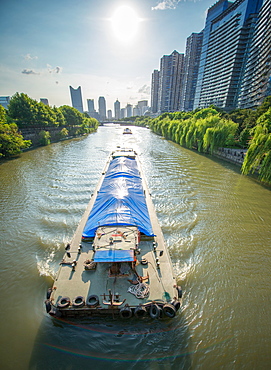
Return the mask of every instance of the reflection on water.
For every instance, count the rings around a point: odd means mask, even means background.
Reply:
[[[188,350],[187,326],[181,314],[177,321],[153,322],[148,320],[138,323],[133,319],[127,323],[112,319],[94,320],[87,320],[79,323],[73,322],[64,322],[54,319],[50,325],[44,321],[44,330],[39,331],[40,335],[37,337],[30,368],[46,369],[50,368],[65,369],[77,369],[82,367],[100,369],[107,365],[112,369],[148,369],[152,368],[185,369],[190,369],[190,357]],[[65,331],[66,340],[63,342],[63,331]]]
[[[154,135],[147,129],[133,127],[133,135],[123,135],[121,127],[100,127],[98,132],[87,137],[59,143],[25,153],[19,158],[0,165],[1,187],[1,213],[0,224],[1,240],[0,279],[2,298],[0,304],[2,321],[1,328],[0,364],[2,369],[73,369],[88,368],[103,369],[106,365],[111,369],[206,369],[244,369],[269,368],[271,364],[270,340],[270,296],[269,281],[271,261],[271,192],[251,179],[240,175],[234,166],[185,149]],[[116,320],[87,320],[80,322],[64,322],[47,316],[44,307],[45,294],[57,271],[66,244],[72,236],[91,196],[110,152],[118,145],[133,147],[139,154],[157,212],[171,256],[175,273],[183,288],[184,293],[182,308],[174,320],[162,321],[123,322]]]

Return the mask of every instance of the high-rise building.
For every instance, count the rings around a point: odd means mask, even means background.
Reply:
[[[126,117],[131,117],[133,114],[133,106],[131,104],[127,104],[126,109]]]
[[[8,105],[10,101],[10,96],[1,96],[0,99],[0,105],[1,105],[6,109],[8,109]]]
[[[233,3],[227,0],[220,0],[209,9],[204,30],[202,50],[194,106],[194,108],[205,108],[213,104],[218,107],[229,111],[236,108],[243,73],[248,55],[248,50],[251,39],[251,31],[255,24],[255,18],[259,10],[263,0],[237,0]]]
[[[138,115],[143,116],[145,112],[149,109],[148,104],[148,100],[141,100],[140,102],[139,100],[137,105],[139,109],[140,113],[140,114]]]
[[[94,105],[94,99],[87,99],[88,112],[89,116],[98,120],[99,120],[99,116],[98,112],[96,112]]]
[[[40,98],[40,102],[48,106],[49,106],[49,102],[47,98]]]
[[[72,104],[72,106],[80,112],[83,113],[83,106],[81,90],[81,86],[80,86],[76,89],[75,89],[70,86],[70,92]]]
[[[243,77],[238,102],[238,108],[255,108],[262,103],[265,97],[271,94],[271,0],[264,0],[257,19],[253,36]]]
[[[88,113],[92,113],[95,112],[94,103],[94,99],[87,99]]]
[[[168,112],[174,112],[180,110],[181,88],[184,72],[184,54],[181,54],[174,50],[171,55],[165,55],[161,58],[160,67],[159,89],[158,96],[158,109],[159,113]]]
[[[106,102],[104,97],[99,97],[98,104],[99,108],[99,112],[100,120],[102,121],[106,119],[107,118],[106,115]]]
[[[180,111],[192,111],[194,106],[195,93],[196,89],[198,74],[199,65],[201,53],[203,35],[203,31],[199,33],[193,33],[187,38],[186,47],[184,69],[184,75],[181,94],[181,102]]]
[[[117,100],[119,99],[117,99],[114,104],[114,110],[115,118],[116,120],[120,119],[120,102]]]
[[[133,107],[133,116],[141,116],[141,112],[139,107],[137,106],[139,105],[137,105]]]
[[[154,70],[152,74],[151,91],[151,109],[152,113],[157,113],[158,111],[158,100],[159,82],[159,72],[158,70]]]
[[[108,110],[107,112],[107,116],[109,120],[112,120],[112,110]]]
[[[126,118],[127,116],[127,112],[126,108],[121,108],[120,113],[120,119]]]

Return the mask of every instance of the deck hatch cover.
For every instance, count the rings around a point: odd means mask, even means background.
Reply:
[[[96,251],[94,257],[94,262],[130,262],[134,261],[134,254],[133,250],[117,250],[112,249],[108,250],[104,250]]]

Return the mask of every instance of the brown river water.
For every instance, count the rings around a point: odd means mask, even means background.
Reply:
[[[240,175],[239,169],[233,165],[183,148],[156,135],[144,128],[132,127],[133,135],[122,135],[123,128],[100,127],[97,132],[86,137],[65,141],[24,153],[20,157],[0,165],[0,231],[1,341],[0,369],[55,369],[71,370],[84,369],[149,369],[154,370],[159,369],[271,369],[271,191],[251,178]],[[51,285],[63,255],[65,244],[69,242],[89,201],[109,154],[118,145],[132,147],[138,152],[170,253],[175,274],[183,289],[182,306],[174,320],[144,320],[137,322],[134,318],[127,321],[108,319],[86,319],[79,322],[65,322],[46,315],[44,304],[47,288]]]

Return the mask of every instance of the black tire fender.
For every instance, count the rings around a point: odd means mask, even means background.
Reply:
[[[177,288],[178,298],[182,298],[182,289],[179,285],[178,287],[177,285],[176,290]]]
[[[132,311],[130,307],[128,306],[121,308],[119,313],[121,318],[124,319],[128,319],[132,317]]]
[[[51,310],[51,303],[49,299],[45,301],[46,312],[49,313]]]
[[[147,312],[146,308],[144,306],[140,305],[136,307],[134,313],[135,317],[138,318],[142,318],[146,316]]]
[[[180,306],[180,301],[176,299],[177,300],[172,301],[171,303],[175,308],[176,312],[179,310]]]
[[[90,295],[87,299],[86,304],[88,305],[86,306],[92,307],[96,307],[99,303],[99,299],[97,295]]]
[[[52,288],[49,288],[47,291],[47,299],[49,299],[51,295],[52,291]]]
[[[152,303],[149,310],[149,314],[151,318],[155,319],[160,317],[160,315],[161,311],[159,307],[156,303]]]
[[[83,296],[77,296],[73,299],[72,304],[73,306],[77,308],[83,307],[85,304],[85,300]]]
[[[165,315],[171,318],[174,318],[176,314],[176,310],[174,306],[172,304],[168,303],[163,306],[163,311]]]
[[[58,301],[57,306],[60,308],[65,308],[69,306],[70,304],[70,298],[68,297],[63,297]]]

